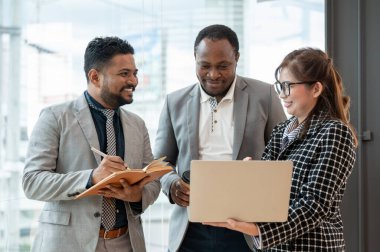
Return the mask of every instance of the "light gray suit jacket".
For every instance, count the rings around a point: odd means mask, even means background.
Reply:
[[[179,178],[183,172],[190,169],[190,164],[191,160],[198,160],[199,146],[198,139],[199,133],[200,90],[199,84],[195,84],[186,88],[179,90],[168,95],[163,108],[160,119],[155,144],[154,153],[155,157],[167,156],[167,160],[176,168],[176,172],[172,172],[162,177],[161,182],[163,192],[167,195],[172,203],[169,193],[171,184]],[[280,122],[285,120],[286,118],[278,97],[271,85],[252,79],[237,76],[236,85],[234,95],[234,108],[233,108],[235,128],[233,146],[233,160],[240,160],[247,156],[251,156],[255,159],[260,159],[266,145],[270,137],[272,129]],[[169,251],[176,251],[179,247],[182,241],[188,225],[188,218],[186,208],[175,205],[170,221],[169,232]],[[253,245],[251,237],[245,237],[251,249]]]
[[[91,145],[99,150],[99,143],[95,126],[85,96],[81,95],[77,100],[47,108],[42,111],[30,138],[28,152],[22,181],[25,194],[28,198],[46,202],[39,218],[39,225],[32,251],[39,252],[94,252],[97,244],[101,219],[100,215],[102,207],[102,196],[91,196],[76,200],[68,195],[84,191],[92,170],[97,167],[101,160],[99,156],[90,150]],[[130,167],[141,168],[148,164],[153,158],[148,133],[143,120],[136,115],[121,109],[121,118],[125,141],[125,159]],[[129,203],[125,202],[129,228],[129,233],[133,250],[138,252],[146,250],[140,214],[132,211]],[[159,181],[155,181],[146,185],[143,190],[142,203],[143,211],[157,199],[160,189]]]

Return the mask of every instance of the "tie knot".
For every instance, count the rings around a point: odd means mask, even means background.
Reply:
[[[114,115],[115,111],[111,109],[101,109],[101,111],[107,118],[108,119],[112,119]]]
[[[216,109],[218,102],[217,104],[217,99],[214,97],[210,97],[209,100],[211,109],[214,110]]]
[[[92,102],[88,102],[89,106],[94,109],[103,113],[107,118],[108,119],[112,119],[114,115],[115,111],[112,109],[103,109],[95,106]]]

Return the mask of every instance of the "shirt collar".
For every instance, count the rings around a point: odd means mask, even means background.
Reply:
[[[237,76],[236,74],[235,77],[227,93],[222,99],[221,101],[228,101],[233,102],[234,93],[236,84]],[[211,96],[206,93],[203,89],[200,83],[199,84],[199,88],[201,93],[201,97],[200,102],[201,103],[207,102]]]
[[[298,126],[298,121],[296,117],[292,117],[290,120],[290,122],[285,129],[283,136],[283,138],[288,137],[290,141],[291,140],[297,137],[299,133],[300,133],[304,126],[304,123],[302,123],[299,125]]]
[[[84,93],[86,99],[88,103],[92,105],[98,109],[100,110],[96,110],[95,108],[95,111],[99,111],[103,109],[107,109],[105,107],[98,102],[89,94],[87,90]],[[118,116],[120,112],[120,108],[116,108],[118,109],[114,109],[115,112]],[[90,108],[91,110],[91,107]]]

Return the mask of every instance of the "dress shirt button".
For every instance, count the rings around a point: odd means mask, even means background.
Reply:
[[[217,109],[216,109],[212,112],[216,113],[217,111]]]
[[[215,120],[214,122],[216,125],[217,121],[217,120]]]
[[[98,218],[99,217],[102,215],[98,212],[95,212],[94,215],[94,217]]]

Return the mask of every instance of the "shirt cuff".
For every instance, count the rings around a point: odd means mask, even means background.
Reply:
[[[131,208],[135,214],[141,214],[142,212],[142,201],[138,201],[140,202],[129,202]]]
[[[253,243],[256,248],[261,250],[262,248],[262,238],[260,230],[260,229],[256,224],[259,235],[257,236],[252,236],[253,242]]]
[[[92,179],[92,175],[94,170],[92,170],[89,177],[88,181],[86,185],[86,189],[88,189],[93,186]]]

